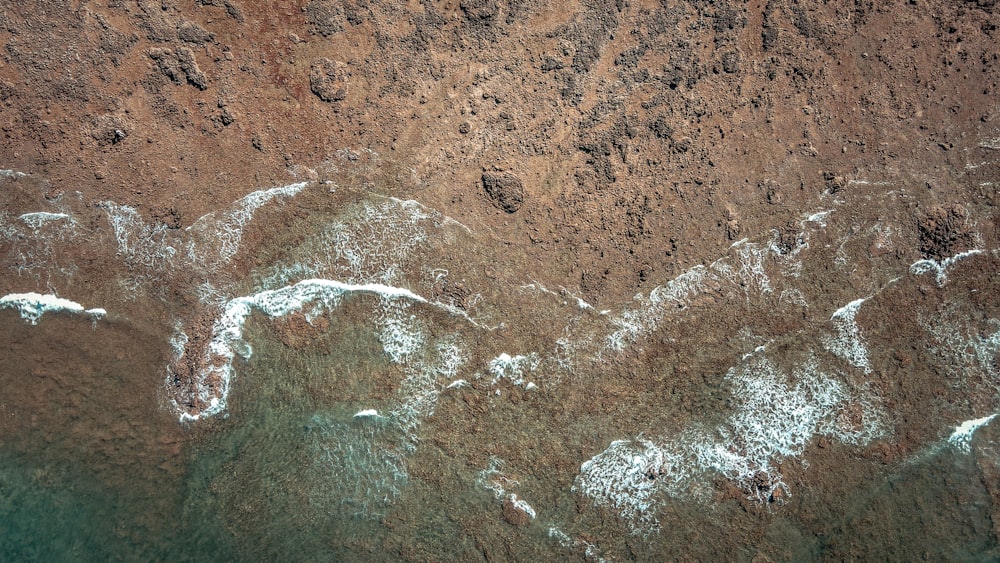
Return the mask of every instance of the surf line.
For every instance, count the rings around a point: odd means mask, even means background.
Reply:
[[[233,360],[237,354],[248,360],[253,350],[243,339],[243,327],[246,319],[253,311],[259,311],[274,319],[300,311],[308,304],[317,303],[316,309],[306,314],[307,321],[322,308],[328,311],[336,308],[345,295],[359,293],[374,294],[390,300],[403,299],[436,307],[467,320],[477,327],[482,328],[465,313],[445,304],[430,301],[408,289],[377,283],[353,284],[327,279],[310,279],[280,288],[232,299],[225,303],[222,313],[215,321],[198,372],[192,375],[191,385],[180,388],[173,387],[175,373],[169,369],[167,384],[171,402],[178,413],[181,422],[191,422],[216,415],[225,411],[233,375]],[[183,350],[179,350],[173,365],[183,365]]]

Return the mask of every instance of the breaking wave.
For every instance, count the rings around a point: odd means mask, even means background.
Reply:
[[[65,256],[68,244],[85,249],[120,292],[104,290],[115,315],[141,314],[142,298],[166,303],[163,381],[166,400],[182,424],[196,424],[230,413],[230,398],[259,344],[247,336],[247,322],[262,324],[255,339],[285,322],[302,320],[305,336],[321,320],[363,330],[375,340],[393,378],[388,395],[351,407],[352,417],[335,408],[317,408],[306,423],[311,476],[325,486],[312,488],[317,505],[337,504],[364,518],[383,518],[406,494],[427,423],[448,396],[449,409],[477,409],[478,414],[509,408],[521,416],[558,417],[559,403],[605,380],[625,381],[579,416],[614,421],[595,448],[573,450],[576,474],[560,476],[585,514],[589,505],[611,509],[636,535],[654,534],[669,503],[711,504],[722,487],[733,487],[751,502],[777,511],[793,495],[806,495],[783,474],[782,463],[795,458],[806,471],[814,443],[826,439],[856,450],[893,436],[898,427],[878,381],[886,353],[867,319],[878,315],[887,289],[922,284],[948,293],[961,278],[959,263],[996,258],[992,252],[975,250],[945,259],[902,264],[889,257],[861,257],[856,247],[892,247],[900,229],[875,220],[861,226],[829,209],[804,216],[789,227],[735,242],[716,261],[694,266],[627,301],[599,310],[570,289],[551,291],[533,279],[513,288],[495,288],[481,266],[493,258],[469,227],[419,203],[312,183],[298,183],[251,193],[182,229],[146,221],[136,208],[113,202],[100,202],[94,217],[71,205],[24,213],[0,212],[0,254],[24,286],[11,288],[0,304],[33,325],[48,313],[69,313],[99,320],[107,312],[68,300],[83,267]],[[981,388],[989,396],[961,412],[951,410],[938,432],[957,449],[967,451],[972,433],[993,418],[1000,405],[1000,322],[943,298],[937,309],[926,307],[912,314],[931,344],[928,352],[947,374],[955,394]],[[560,493],[538,496],[511,475],[530,467],[493,436],[470,487],[493,493],[491,502],[534,526],[543,526],[557,544],[595,556],[600,550],[588,540],[569,536],[567,511],[545,503]],[[665,424],[676,405],[657,402],[670,377],[702,377],[718,386],[713,412],[686,412],[682,424]],[[701,372],[687,375],[650,373],[666,365],[649,360],[658,353],[677,353],[679,367]],[[637,372],[658,383],[633,405],[629,377]],[[685,332],[715,319],[711,341]],[[487,446],[470,440],[456,449],[484,454]],[[518,325],[532,314],[540,321]]]

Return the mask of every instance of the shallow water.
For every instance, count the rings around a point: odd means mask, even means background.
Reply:
[[[855,557],[972,560],[994,558],[998,544],[991,522],[1000,486],[994,422],[976,432],[968,448],[947,441],[956,425],[1000,410],[1000,327],[995,274],[1000,257],[990,250],[923,265],[866,255],[855,217],[839,222],[837,213],[804,217],[796,244],[780,248],[767,236],[738,242],[728,253],[637,296],[609,296],[599,311],[570,290],[516,277],[523,265],[477,233],[419,204],[323,185],[299,185],[254,193],[185,230],[160,230],[121,206],[66,208],[68,218],[44,232],[8,221],[0,256],[40,258],[7,293],[49,292],[109,311],[105,318],[49,310],[33,325],[12,306],[0,311],[4,360],[0,378],[0,560],[435,560],[662,559],[668,557],[792,560]],[[72,269],[58,249],[68,244],[91,259]]]

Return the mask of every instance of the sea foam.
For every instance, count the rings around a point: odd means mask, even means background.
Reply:
[[[371,408],[358,411],[353,418],[353,423],[322,416],[313,418],[323,430],[314,444],[315,467],[325,479],[323,494],[337,502],[354,506],[356,515],[363,517],[382,517],[386,507],[401,495],[408,482],[408,459],[415,453],[419,443],[418,430],[422,419],[433,414],[443,382],[454,378],[466,360],[462,343],[454,336],[444,336],[431,343],[425,334],[420,340],[427,342],[424,351],[406,356],[403,366],[405,376],[395,395],[395,405],[390,405],[384,414]]]
[[[965,421],[956,427],[947,440],[948,444],[965,453],[971,453],[971,441],[973,436],[976,431],[990,423],[998,414],[993,414],[979,419]]]
[[[35,212],[21,214],[18,218],[33,230],[37,230],[49,223],[57,221],[72,221],[72,217],[65,213]]]
[[[622,351],[654,331],[665,317],[688,306],[694,297],[706,291],[709,283],[714,277],[704,266],[696,266],[663,285],[653,289],[648,296],[635,295],[635,305],[612,317],[611,323],[615,328],[606,338],[607,348],[614,351]]]
[[[816,360],[811,359],[787,372],[761,353],[751,355],[727,373],[725,378],[732,388],[734,412],[713,429],[695,425],[677,436],[655,439],[615,440],[606,449],[583,464],[573,486],[573,490],[591,499],[596,505],[613,507],[638,535],[657,531],[659,524],[656,516],[665,497],[685,498],[704,502],[710,497],[714,479],[720,477],[730,480],[751,498],[763,503],[779,502],[792,492],[777,467],[782,460],[802,456],[814,436],[827,436],[849,444],[864,444],[884,434],[881,411],[873,406],[875,402],[864,390],[853,390],[836,378],[821,370]]]
[[[212,334],[203,359],[203,369],[195,377],[194,386],[189,396],[174,398],[173,401],[182,421],[192,421],[222,413],[225,409],[233,372],[232,363],[237,348],[243,341],[243,327],[246,319],[255,309],[271,317],[279,317],[302,310],[307,304],[313,307],[306,312],[307,317],[336,307],[344,295],[350,293],[371,293],[390,300],[403,299],[423,303],[427,300],[407,289],[378,284],[349,284],[332,280],[311,279],[278,289],[264,291],[248,296],[235,298],[227,302],[222,312],[213,325]],[[194,410],[181,405],[196,404]]]
[[[538,369],[541,362],[537,353],[531,353],[527,355],[517,355],[513,357],[506,353],[502,353],[489,363],[489,370],[493,377],[491,385],[497,385],[501,380],[506,379],[512,384],[526,389],[537,387],[534,383],[527,381],[525,375]]]
[[[210,213],[201,217],[185,230],[191,237],[187,245],[187,256],[191,263],[210,268],[215,268],[230,261],[240,249],[244,229],[261,207],[279,198],[294,197],[310,184],[303,182],[290,185],[252,192],[234,202],[227,210],[217,213]]]
[[[105,309],[101,308],[86,309],[79,303],[53,295],[30,292],[29,293],[9,294],[0,298],[0,308],[12,308],[18,310],[21,318],[32,325],[36,325],[45,313],[64,312],[74,314],[83,314],[95,320],[105,317],[107,313]]]
[[[853,366],[864,370],[865,373],[871,373],[871,369],[868,354],[867,344],[862,337],[856,321],[856,315],[866,299],[858,299],[849,303],[832,314],[831,320],[837,332],[837,336],[824,338],[824,344],[829,351],[848,362]]]
[[[915,275],[922,275],[933,271],[938,287],[944,287],[948,280],[947,273],[956,263],[970,257],[985,253],[983,250],[974,249],[960,253],[942,260],[926,259],[920,260],[912,264],[910,268],[910,272]]]

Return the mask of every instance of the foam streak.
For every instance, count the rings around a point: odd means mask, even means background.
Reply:
[[[193,421],[219,414],[225,410],[233,373],[232,362],[237,350],[250,350],[243,342],[243,327],[246,319],[255,309],[271,317],[281,317],[300,310],[308,303],[316,303],[329,309],[337,307],[343,295],[351,293],[367,293],[377,295],[389,300],[402,299],[427,304],[426,299],[407,289],[377,283],[365,284],[352,284],[326,279],[311,279],[278,289],[265,291],[252,295],[233,299],[227,302],[222,313],[213,325],[212,335],[204,357],[203,369],[194,376],[193,388],[172,400],[180,415],[180,421]]]
[[[0,308],[12,308],[17,309],[22,319],[33,325],[37,325],[42,315],[48,312],[66,312],[76,314],[84,314],[96,319],[106,317],[106,311],[100,308],[86,309],[79,303],[53,295],[30,292],[19,294],[8,294],[0,299]]]

